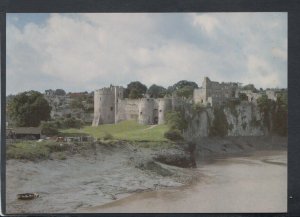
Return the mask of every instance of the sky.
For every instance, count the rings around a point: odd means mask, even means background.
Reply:
[[[56,89],[61,88],[69,92],[90,91],[111,85],[121,85],[125,87],[132,81],[139,81],[149,86],[153,84],[168,87],[181,80],[195,81],[200,87],[205,76],[214,81],[223,82],[239,82],[243,84],[253,83],[257,88],[287,88],[287,13],[117,13],[55,14],[7,14],[6,53],[7,95],[30,90],[36,90],[42,92],[47,89]]]

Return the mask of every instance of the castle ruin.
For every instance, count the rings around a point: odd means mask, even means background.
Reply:
[[[97,126],[103,124],[111,124],[126,120],[134,120],[141,124],[149,125],[158,124],[165,124],[165,114],[169,111],[171,111],[188,103],[188,102],[181,98],[174,95],[172,97],[156,98],[151,98],[146,96],[140,99],[132,99],[124,98],[125,87],[111,85],[110,87],[97,90],[94,93],[94,116],[92,126]],[[274,90],[256,93],[248,90],[243,90],[238,83],[228,82],[229,83],[211,81],[208,77],[205,77],[202,84],[202,87],[194,89],[193,96],[193,102],[207,107],[208,106],[214,107],[215,106],[221,105],[230,100],[239,98],[239,93],[243,93],[247,95],[249,103],[255,103],[258,98],[264,94],[266,94],[271,100],[276,100],[277,96]]]
[[[165,116],[166,112],[173,110],[182,104],[182,98],[173,97],[157,98],[157,99],[146,97],[139,99],[132,99],[124,98],[124,88],[119,86],[112,86],[112,85],[108,88],[103,88],[94,92],[94,117],[93,121],[92,126],[97,126],[101,124],[111,124],[126,120],[134,120],[141,124],[161,124],[165,123]]]
[[[225,102],[229,99],[238,97],[237,92],[239,86],[238,83],[231,83],[233,82],[227,83],[221,83],[212,81],[207,77],[205,77],[202,84],[202,87],[199,88],[194,90],[193,99],[195,103],[197,103],[210,106],[219,105]]]

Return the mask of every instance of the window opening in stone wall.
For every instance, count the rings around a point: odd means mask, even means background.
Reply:
[[[110,107],[110,110],[113,111],[113,107]]]

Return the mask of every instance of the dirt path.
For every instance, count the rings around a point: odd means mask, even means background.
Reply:
[[[142,130],[148,130],[158,126],[159,125],[153,125],[149,127]]]

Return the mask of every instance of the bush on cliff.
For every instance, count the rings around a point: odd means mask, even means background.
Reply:
[[[176,129],[180,131],[181,131],[187,128],[187,122],[184,118],[183,114],[181,112],[177,111],[174,111],[166,113],[166,122],[170,129]]]
[[[209,135],[215,137],[213,136],[218,136],[222,137],[226,136],[229,128],[229,124],[228,124],[226,116],[223,110],[223,107],[216,107],[214,110],[214,119],[210,128]]]

